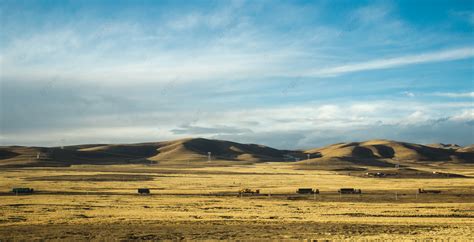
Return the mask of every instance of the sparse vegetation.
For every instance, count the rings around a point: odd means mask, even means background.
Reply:
[[[5,169],[0,172],[0,202],[2,218],[0,222],[0,238],[30,240],[36,238],[68,240],[80,239],[99,240],[112,237],[118,239],[229,239],[342,239],[346,238],[375,239],[410,239],[447,238],[462,240],[474,236],[473,221],[474,188],[472,178],[427,179],[415,179],[367,178],[342,174],[333,171],[317,170],[295,170],[292,163],[259,163],[252,166],[243,165],[178,169],[157,165],[123,165],[101,166],[84,165],[67,168],[41,168]],[[37,193],[33,195],[16,196],[9,191],[15,186],[32,186]],[[347,194],[340,196],[336,191],[342,187],[355,187],[363,189],[363,194]],[[318,187],[320,194],[310,195],[294,194],[299,187]],[[260,190],[260,194],[239,197],[238,190],[247,187]],[[417,194],[418,188],[443,190],[442,194]],[[474,170],[469,166],[464,166],[457,171],[471,178]],[[147,187],[152,191],[150,196],[139,196],[136,190],[141,187]],[[131,178],[127,181],[110,179],[115,177]],[[62,179],[79,176],[93,179]],[[137,176],[146,176],[152,179],[136,180]],[[62,178],[53,181],[44,177]]]

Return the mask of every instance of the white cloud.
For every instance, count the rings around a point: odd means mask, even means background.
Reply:
[[[421,111],[417,110],[406,117],[407,118],[402,119],[400,123],[404,125],[411,124],[415,124],[425,122],[433,118]]]
[[[292,33],[281,33],[262,26],[252,18],[237,11],[235,7],[229,7],[208,12],[202,11],[169,15],[160,26],[150,26],[129,22],[66,23],[64,28],[56,28],[13,37],[2,46],[2,79],[30,81],[49,79],[55,77],[72,82],[98,82],[112,84],[132,84],[151,82],[166,82],[177,77],[180,82],[237,79],[279,77],[328,77],[364,71],[393,68],[415,64],[470,58],[474,56],[474,48],[468,47],[413,55],[406,54],[370,60],[364,52],[360,52],[348,42],[343,42],[336,49],[333,42],[343,40],[339,34],[342,30],[330,25],[323,24],[302,28]],[[385,6],[369,6],[356,10],[349,21],[357,24],[377,21],[378,25],[389,24],[392,31],[397,21],[388,16],[392,10]],[[367,29],[355,29],[345,30],[343,25],[342,31],[354,32],[356,39],[350,39],[351,42],[366,42]],[[349,60],[347,55],[363,61],[356,63],[344,64]],[[403,36],[421,37],[404,29]],[[300,18],[297,14],[302,10],[295,11],[294,18]],[[370,40],[374,44],[381,40]],[[408,50],[400,53],[412,53]]]
[[[182,110],[171,113],[164,111],[141,111],[141,113],[111,113],[98,116],[94,113],[88,116],[80,115],[58,121],[48,119],[56,119],[56,117],[45,116],[43,122],[45,126],[27,129],[20,127],[12,131],[4,126],[0,143],[7,144],[42,144],[59,145],[60,141],[69,144],[102,142],[107,143],[117,143],[166,140],[197,136],[225,138],[245,142],[257,142],[270,145],[276,144],[284,148],[293,147],[297,144],[301,148],[313,143],[324,142],[330,133],[332,138],[328,138],[327,142],[335,142],[374,138],[390,138],[390,132],[397,133],[397,129],[401,128],[407,130],[416,127],[424,126],[428,127],[437,120],[446,120],[442,122],[457,122],[461,125],[474,120],[474,114],[471,103],[445,103],[435,104],[401,101],[386,101],[375,102],[359,102],[289,105],[273,107],[215,111],[206,109],[193,112]],[[287,135],[289,139],[299,139],[282,142],[276,142],[278,134]],[[380,133],[371,132],[359,133],[359,130],[371,130],[381,129]],[[443,132],[449,136],[449,131],[436,129],[431,132]],[[321,139],[317,141],[318,134]],[[459,113],[459,109],[465,110]]]
[[[459,114],[455,115],[451,117],[451,120],[458,121],[474,121],[474,109],[469,109],[471,110],[465,110],[463,111]]]
[[[341,108],[339,106],[335,105],[323,105],[320,107],[316,108],[313,113],[318,119],[327,120],[335,119],[336,118],[341,116],[342,112]]]
[[[443,93],[435,93],[432,95],[444,97],[457,98],[461,98],[474,97],[474,92],[455,93],[450,93],[447,92]]]
[[[200,55],[191,56],[185,53],[176,53],[156,52],[156,57],[146,58],[130,63],[124,63],[108,60],[96,65],[81,68],[72,65],[68,61],[46,68],[42,65],[36,66],[22,66],[9,62],[8,58],[2,58],[4,69],[1,76],[5,79],[24,80],[44,80],[54,77],[71,81],[94,81],[99,80],[103,83],[124,84],[142,82],[166,82],[172,79],[182,82],[197,81],[209,81],[227,79],[243,79],[253,77],[263,78],[277,76],[299,77],[303,76],[312,77],[331,77],[356,72],[393,68],[414,64],[443,61],[449,61],[474,57],[474,48],[462,48],[445,51],[383,59],[379,59],[327,68],[307,70],[285,67],[285,63],[298,58],[299,52],[290,50],[281,50],[274,52],[242,52],[238,50],[229,50],[223,49]],[[79,56],[72,63],[79,61],[89,61],[90,56]],[[438,94],[452,97],[456,94]],[[461,95],[472,97],[471,93]],[[48,49],[43,51],[52,51]]]
[[[448,61],[470,58],[474,57],[474,48],[468,47],[464,48],[460,48],[414,55],[407,55],[399,57],[378,59],[343,65],[327,68],[315,69],[306,73],[309,76],[336,76],[353,72],[367,71],[371,70],[386,69],[399,67],[413,64],[417,64],[433,62]]]
[[[16,133],[12,135],[7,134],[0,137],[0,144],[10,145],[14,144],[31,145],[56,146],[90,143],[114,143],[147,142],[152,142],[170,140],[185,137],[184,135],[176,135],[169,131],[158,129],[154,126],[131,126],[129,127],[97,127],[93,128],[89,127],[80,127],[44,131],[46,130],[35,130],[28,132]]]
[[[412,92],[404,91],[406,92],[401,93],[404,95],[408,97],[415,97],[415,94]]]

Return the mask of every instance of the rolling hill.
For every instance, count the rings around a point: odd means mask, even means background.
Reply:
[[[294,154],[302,156],[301,152],[274,149],[266,146],[254,144],[242,144],[234,142],[199,138],[151,143],[125,144],[93,144],[59,147],[28,147],[16,146],[0,147],[0,166],[68,166],[78,164],[94,164],[98,165],[117,164],[132,164],[149,163],[172,164],[183,163],[190,164],[190,162],[197,163],[202,163],[208,161],[208,152],[211,152],[211,159],[216,161],[238,161],[250,163],[269,161],[284,161],[287,154]]]
[[[362,142],[339,143],[320,148],[303,151],[312,158],[295,163],[295,166],[300,169],[315,169],[339,171],[346,172],[350,171],[354,175],[364,176],[377,174],[385,176],[410,177],[456,177],[456,174],[451,174],[446,171],[440,172],[440,170],[444,170],[447,164],[464,166],[462,165],[474,164],[474,153],[467,148],[463,148],[455,145],[444,145],[440,146],[424,145],[388,140],[371,140]]]
[[[328,159],[334,158],[357,159],[390,159],[404,161],[447,161],[472,162],[474,157],[468,152],[459,152],[455,149],[443,147],[439,147],[387,140],[370,140],[363,142],[357,142],[333,144],[322,148],[318,148],[305,151],[305,153],[310,154],[313,156]]]
[[[60,147],[40,147],[6,146],[0,147],[0,166],[12,166],[16,167],[31,166],[66,166],[82,164],[108,165],[113,164],[185,164],[212,165],[206,161],[209,151],[215,164],[222,162],[239,162],[239,164],[247,164],[270,161],[299,161],[294,164],[306,166],[316,165],[333,169],[359,169],[366,166],[379,167],[393,167],[395,163],[402,165],[415,162],[450,162],[459,164],[474,163],[474,153],[472,146],[462,147],[451,145],[424,145],[386,140],[371,140],[363,142],[340,143],[318,148],[302,151],[281,150],[257,144],[243,144],[229,141],[198,138],[191,138],[171,141],[130,144],[91,144]],[[310,159],[306,160],[309,153]]]

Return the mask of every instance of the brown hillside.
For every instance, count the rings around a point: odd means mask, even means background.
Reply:
[[[326,159],[336,158],[361,160],[366,159],[387,159],[400,160],[423,161],[446,161],[455,160],[459,162],[473,162],[471,158],[472,155],[461,154],[454,149],[439,148],[416,144],[386,140],[371,140],[363,142],[341,143],[320,148],[308,150],[304,153],[312,154],[313,157],[320,157]]]
[[[186,162],[207,161],[208,152],[211,152],[213,160],[217,162],[221,160],[234,161],[256,162],[269,161],[283,161],[285,154],[294,152],[275,149],[261,145],[251,144],[243,144],[227,141],[196,138],[198,139],[186,139],[171,141],[151,143],[127,144],[116,144],[110,145],[104,144],[68,146],[61,148],[57,147],[51,148],[25,147],[18,146],[4,147],[0,148],[0,165],[15,166],[67,166],[79,164],[95,164],[99,165],[116,164],[145,163],[175,163]],[[37,153],[40,153],[40,159],[37,159]]]
[[[457,152],[474,152],[474,144],[464,147],[458,149]]]
[[[405,162],[437,161],[461,163],[474,163],[474,157],[473,146],[456,149],[442,148],[409,143],[386,140],[371,140],[363,142],[340,143],[305,151],[296,151],[280,150],[257,144],[244,144],[228,141],[197,138],[162,142],[129,144],[94,144],[60,147],[26,147],[18,146],[0,147],[0,166],[66,166],[84,164],[106,165],[113,164],[148,164],[152,163],[165,164],[206,165],[208,152],[211,152],[214,165],[234,161],[244,164],[269,161],[293,161],[302,160],[300,164],[318,164],[322,166],[336,168],[351,169],[363,166],[386,167],[393,167],[394,163],[405,164]],[[305,160],[307,153],[311,155],[309,160]]]

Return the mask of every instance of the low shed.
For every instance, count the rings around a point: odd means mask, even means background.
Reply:
[[[146,188],[139,188],[138,191],[138,193],[142,195],[146,195],[150,194],[150,189]]]
[[[30,194],[34,192],[34,189],[32,188],[13,188],[12,191],[12,193],[19,194]]]
[[[342,188],[337,191],[341,194],[360,194],[362,193],[361,189],[347,188]]]
[[[318,189],[306,188],[300,188],[295,192],[298,194],[319,194],[319,190]]]

